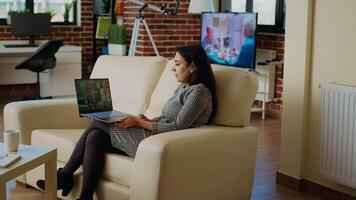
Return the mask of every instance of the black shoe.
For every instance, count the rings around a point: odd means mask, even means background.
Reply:
[[[72,189],[74,185],[74,176],[73,174],[69,174],[62,171],[63,168],[59,168],[57,172],[57,190],[61,190],[62,188],[62,196],[67,196]],[[45,190],[45,180],[41,179],[36,182],[36,185],[43,190]]]

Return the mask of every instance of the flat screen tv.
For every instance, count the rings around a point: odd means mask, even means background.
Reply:
[[[201,35],[201,45],[205,50],[211,62],[226,65],[237,67],[255,69],[256,45],[256,35],[257,13],[222,13],[202,12]]]

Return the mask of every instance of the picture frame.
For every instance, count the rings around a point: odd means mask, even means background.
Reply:
[[[111,17],[109,16],[99,16],[97,22],[96,35],[96,39],[108,39],[108,31],[111,24]]]

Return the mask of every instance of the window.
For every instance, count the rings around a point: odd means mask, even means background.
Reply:
[[[52,24],[76,24],[77,6],[75,0],[0,0],[0,20],[1,18],[0,24],[6,24],[5,18],[6,19],[10,10],[16,11],[26,11],[24,10],[32,11],[35,13],[40,13],[49,12],[51,15],[51,20]],[[71,4],[68,14],[68,21],[65,21],[64,14],[65,16],[65,9],[67,3],[67,6]]]
[[[34,0],[34,13],[37,13],[50,12],[52,17],[51,20],[51,22],[63,22],[65,21],[64,16],[65,8],[65,4],[69,4],[73,1],[69,0]],[[72,5],[69,11],[69,15],[68,22],[74,22],[74,10]]]
[[[25,0],[0,0],[0,18],[7,18],[8,12],[10,11],[14,11],[25,10]]]
[[[284,17],[285,9],[284,0],[222,0],[221,5],[222,11],[241,12],[254,12],[258,13],[258,28],[257,26],[258,31],[263,32],[284,33]]]
[[[253,5],[253,12],[257,12],[259,15],[259,24],[264,25],[275,25],[276,13],[276,6],[270,6],[272,5],[276,5],[276,0],[254,0]]]
[[[234,12],[245,12],[246,10],[246,0],[231,0],[231,11]]]

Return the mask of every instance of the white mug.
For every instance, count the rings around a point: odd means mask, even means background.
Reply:
[[[16,152],[18,151],[19,143],[19,138],[20,132],[17,130],[5,130],[4,133],[4,141],[5,151],[8,152]]]

